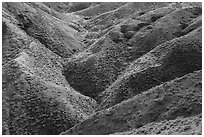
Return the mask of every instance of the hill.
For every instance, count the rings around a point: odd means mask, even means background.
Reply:
[[[81,2],[2,2],[2,134],[7,135],[82,135],[110,135],[138,135],[163,134],[167,135],[176,134],[198,135],[202,134],[202,22],[202,3],[194,2]]]
[[[195,72],[169,82],[160,85],[148,90],[147,91],[137,95],[130,99],[124,101],[112,107],[97,112],[93,115],[81,123],[76,125],[67,131],[61,134],[69,134],[88,134],[86,135],[95,134],[111,134],[117,132],[122,132],[127,131],[133,128],[139,128],[149,123],[154,122],[158,122],[166,120],[170,120],[174,119],[178,117],[187,117],[195,115],[200,114],[202,110],[202,92],[201,87],[202,89],[201,83],[202,79],[201,75],[202,71],[197,71]]]
[[[174,120],[164,121],[157,123],[151,123],[144,126],[140,128],[131,130],[131,131],[124,132],[120,133],[116,133],[115,135],[151,135],[149,134],[154,135],[158,134],[165,135],[202,135],[202,115],[200,114],[201,115],[194,116],[187,118],[178,118]]]
[[[58,134],[85,119],[93,112],[97,103],[92,99],[80,94],[71,87],[69,85],[62,74],[62,64],[63,60],[60,55],[54,53],[55,50],[50,50],[48,46],[42,44],[38,39],[27,34],[18,24],[19,22],[13,14],[9,14],[6,8],[4,13],[3,11],[3,48],[2,46],[3,54],[2,74],[3,80],[2,79],[3,99],[3,113],[4,131],[5,134]],[[11,6],[17,5],[12,10],[18,8],[18,4],[20,5],[23,3],[12,3]],[[43,38],[45,38],[43,34]]]

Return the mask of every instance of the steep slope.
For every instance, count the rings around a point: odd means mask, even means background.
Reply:
[[[30,134],[58,134],[66,130],[87,118],[93,112],[96,105],[96,101],[79,93],[69,86],[69,85],[62,74],[62,66],[63,58],[54,53],[36,39],[27,35],[17,24],[18,22],[13,15],[6,11],[4,11],[2,21],[3,28],[2,37],[3,41],[2,42],[3,58],[2,83],[3,117],[3,134],[25,135]]]
[[[202,76],[201,78],[202,71],[196,71],[196,72],[188,74],[180,78],[176,78],[175,80],[162,84],[147,91],[137,95],[133,98],[122,102],[114,106],[104,110],[96,112],[95,114],[91,116],[86,120],[70,129],[62,134],[84,134],[88,135],[93,134],[110,134],[114,133],[127,131],[134,128],[138,128],[152,122],[158,122],[166,120],[171,120],[181,116],[185,118],[186,117],[193,116],[202,113]]]
[[[46,3],[36,2],[27,2],[26,4],[36,9],[39,9],[43,11],[48,14],[52,15],[55,20],[56,18],[60,20],[57,21],[64,22],[65,24],[69,24],[68,25],[73,21],[76,22],[74,21],[79,20],[80,17],[76,15],[71,14],[65,15],[68,13],[60,13],[55,10],[55,9],[56,8],[52,9],[54,7],[50,6],[50,8],[45,5],[47,5]]]
[[[83,49],[84,45],[83,44],[79,42],[80,36],[77,35],[78,31],[70,27],[69,23],[59,19],[54,17],[33,5],[32,3],[3,3],[3,10],[9,14],[13,14],[12,15],[18,22],[18,26],[25,31],[28,35],[33,37],[37,39],[48,48],[55,53],[62,57],[68,57],[72,54]]]
[[[78,15],[89,16],[94,16],[99,15],[106,12],[114,10],[121,6],[125,4],[126,3],[118,2],[103,2],[99,3],[84,9],[85,10],[81,10],[77,12],[74,13]],[[88,4],[89,3],[85,4],[88,5]]]
[[[160,44],[180,36],[177,35],[183,31],[183,21],[187,24],[201,14],[201,9],[198,7],[187,7],[174,11],[175,8],[170,8],[173,13],[166,12],[167,15],[151,23],[137,20],[132,21],[130,25],[121,25],[119,29],[115,29],[106,35],[97,42],[89,47],[87,50],[76,55],[69,59],[65,65],[64,75],[71,86],[81,93],[88,96],[92,97],[100,102],[100,95],[106,88],[112,84],[131,62],[145,54]],[[133,34],[131,38],[126,38],[125,34],[131,31]],[[153,16],[148,12],[146,16]]]
[[[72,2],[69,4],[69,8],[65,11],[69,13],[83,10],[88,8],[92,6],[93,5],[95,4],[91,2]]]
[[[12,64],[4,68],[4,69],[8,70],[3,72],[3,95],[4,93],[3,99],[7,103],[3,107],[8,114],[3,120],[7,125],[9,134],[20,135],[30,135],[28,134],[36,135],[34,134],[43,135],[58,134],[66,130],[85,119],[92,113],[95,106],[95,101],[78,93],[68,86],[64,87],[51,82],[43,81],[41,78],[31,74],[28,72],[20,69],[25,69],[18,66],[24,64],[17,64],[16,62],[12,62]],[[13,68],[11,70],[8,68]],[[13,78],[16,77],[16,79]]]
[[[202,69],[202,30],[200,26],[199,28],[182,37],[174,39],[165,43],[163,43],[148,53],[134,61],[126,71],[103,93],[104,98],[99,108],[100,109],[106,108],[114,105],[126,99],[134,96],[150,88],[160,84],[164,82],[168,81],[192,72],[196,70]]]
[[[85,21],[83,21],[84,23],[84,27],[89,30],[86,34],[85,40],[86,44],[90,45],[97,41],[101,36],[103,36],[109,32],[116,25],[123,25],[123,24],[127,25],[131,22],[134,22],[135,19],[139,19],[139,20],[147,18],[151,22],[153,22],[167,14],[178,8],[193,6],[202,7],[198,4],[192,3],[186,3],[185,5],[182,3],[163,3],[159,2],[161,3],[127,3],[123,5],[117,9],[109,12],[106,12],[100,15],[96,16],[89,20]],[[126,36],[128,37],[132,36],[132,32],[128,32]],[[138,18],[136,17],[140,16],[143,18]],[[151,14],[149,16],[148,12],[149,13]],[[146,14],[143,16],[141,15]],[[147,19],[145,22],[148,21]]]
[[[112,4],[108,4],[105,9],[108,7],[116,4],[116,6],[120,6],[117,9],[111,10],[102,14],[97,15],[99,16],[94,16],[90,19],[86,21],[84,21],[84,28],[88,30],[88,33],[86,33],[86,37],[84,37],[88,39],[88,41],[91,37],[92,42],[88,42],[91,44],[93,43],[92,41],[94,40],[99,38],[102,36],[103,36],[109,32],[114,26],[135,15],[136,16],[141,15],[141,13],[147,12],[152,10],[153,9],[165,6],[168,4],[166,3],[118,3],[120,4],[114,3],[110,3]],[[103,12],[104,10],[104,8],[99,7],[99,8],[96,9],[96,11],[100,11],[100,8]],[[105,4],[107,3],[103,3],[100,5]],[[91,12],[94,13],[96,12]]]
[[[119,22],[131,16],[140,12],[147,12],[160,7],[163,7],[169,4],[165,3],[133,3],[129,2],[131,3],[110,3],[112,4],[106,3],[102,3],[101,5],[97,5],[97,6],[101,6],[102,4],[107,8],[109,8],[109,6],[115,6],[118,8],[110,10],[109,12],[105,11],[104,13],[100,14],[99,15],[94,17],[90,20],[88,20],[85,27],[88,29],[89,29],[92,27],[97,27],[97,26],[101,28],[102,27],[110,25],[111,23],[114,25],[115,25]],[[100,11],[100,9],[103,11],[104,11],[104,8],[97,8],[96,11]],[[98,13],[96,12],[91,12],[94,13]]]
[[[118,135],[125,134],[202,134],[202,112],[202,3],[186,2],[173,3],[168,2],[48,2],[3,2],[2,7],[2,134],[11,135],[48,135],[97,134],[101,135],[114,134]]]
[[[48,7],[55,10],[55,11],[63,13],[67,12],[67,11],[70,7],[70,2],[41,2],[44,4]]]
[[[202,116],[200,113],[199,115],[190,117],[188,118],[181,118],[181,117],[174,120],[164,121],[157,123],[154,122],[146,125],[140,128],[131,130],[126,132],[116,133],[114,134],[117,135],[154,135],[158,134],[165,135],[202,135]]]

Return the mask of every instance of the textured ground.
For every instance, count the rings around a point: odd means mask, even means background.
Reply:
[[[178,117],[187,117],[199,114],[202,112],[202,94],[201,87],[202,79],[200,76],[203,71],[198,71],[193,73],[192,73],[185,76],[166,83],[162,84],[140,94],[139,94],[132,98],[124,101],[112,107],[97,112],[89,118],[81,123],[75,126],[63,134],[111,134],[115,132],[119,132],[126,131],[133,128],[138,128],[152,122],[159,122],[165,120],[170,120],[174,119]]]
[[[126,132],[116,133],[114,134],[117,135],[159,135],[157,134],[166,135],[170,135],[168,134],[175,135],[202,135],[202,122],[201,124],[202,119],[202,115],[201,114],[187,118],[178,118],[174,120],[164,121],[156,123],[156,122],[151,123],[144,126],[140,128],[131,130]]]
[[[14,3],[10,2],[2,4],[2,102],[2,124],[3,134],[18,135],[32,135],[77,134],[115,134],[119,135],[156,134],[202,134],[202,28],[202,4],[189,2],[181,3],[166,3],[158,2],[145,3],[117,2],[80,2],[36,2]]]

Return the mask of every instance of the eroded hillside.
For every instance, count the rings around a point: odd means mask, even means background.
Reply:
[[[55,2],[34,2],[15,3],[7,2],[2,4],[2,124],[3,134],[16,135],[90,134],[159,134],[202,134],[202,40],[202,4],[190,2],[183,3],[143,2]]]

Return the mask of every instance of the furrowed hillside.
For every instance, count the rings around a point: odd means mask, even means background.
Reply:
[[[133,128],[139,128],[149,123],[154,122],[160,122],[160,121],[176,119],[178,117],[189,117],[195,115],[200,114],[202,110],[202,96],[201,85],[202,81],[201,75],[202,71],[199,71],[192,73],[180,78],[165,83],[148,90],[114,106],[97,112],[86,120],[70,129],[66,132],[61,134],[111,134],[116,132],[120,132],[127,131]]]
[[[21,20],[18,20],[17,15],[7,14],[7,9],[4,10],[2,23],[4,28],[3,35],[3,69],[2,73],[3,81],[2,80],[3,88],[3,115],[3,120],[5,124],[4,132],[10,134],[59,134],[79,122],[87,118],[93,112],[96,105],[96,101],[75,91],[67,82],[65,78],[62,74],[62,67],[61,63],[63,62],[62,53],[66,53],[66,56],[72,53],[64,50],[70,45],[61,45],[64,47],[60,47],[52,43],[57,49],[53,49],[52,45],[47,46],[40,42],[39,36],[46,40],[46,35],[38,35],[39,37],[35,37],[38,31],[39,30],[28,28],[28,31],[24,31],[19,24]],[[27,5],[24,3],[10,3],[4,5],[9,6],[13,6],[12,10],[20,5]],[[49,23],[48,25],[54,29],[57,26],[53,26]],[[54,39],[52,35],[48,35],[50,39]],[[36,34],[32,33],[31,35],[30,31],[36,31]],[[59,50],[62,51],[57,54],[54,53]],[[39,31],[46,31],[46,25],[44,29]],[[57,19],[52,18],[53,22]],[[61,24],[65,23],[62,19]],[[44,12],[37,9],[38,10],[44,14]],[[32,9],[31,7],[26,10]],[[22,8],[18,9],[22,11]],[[37,22],[36,25],[40,25]],[[48,27],[48,31],[50,31]]]
[[[202,135],[202,125],[202,3],[195,2],[73,2],[2,2],[2,134],[11,135],[111,135],[151,135],[155,134],[174,135]]]

